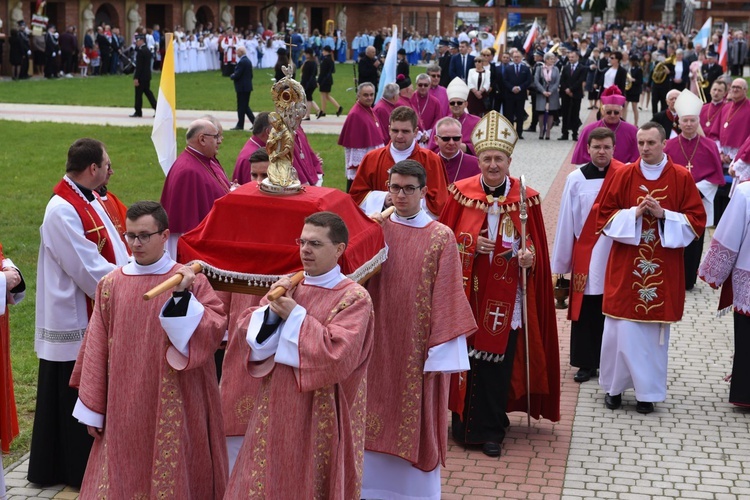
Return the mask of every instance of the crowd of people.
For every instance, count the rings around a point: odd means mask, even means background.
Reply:
[[[350,245],[349,229],[341,216],[326,211],[299,218],[299,263],[306,273],[300,284],[282,276],[264,297],[215,293],[204,276],[179,263],[178,238],[200,226],[218,200],[231,195],[239,184],[267,182],[281,147],[288,147],[298,180],[312,191],[323,183],[323,166],[302,129],[314,110],[314,89],[324,96],[316,116],[324,116],[327,102],[344,111],[330,95],[335,47],[286,44],[281,56],[299,61],[307,111],[297,113],[286,144],[277,113],[250,111],[253,63],[248,45],[227,28],[217,42],[223,57],[218,67],[236,83],[239,130],[249,118],[253,131],[228,178],[218,158],[224,132],[219,121],[208,115],[188,125],[185,149],[169,170],[160,202],[137,201],[128,208],[107,190],[113,164],[103,143],[83,137],[70,146],[65,170],[44,213],[37,271],[35,349],[40,360],[37,401],[28,477],[33,483],[80,485],[82,499],[97,496],[395,498],[440,498],[440,471],[447,459],[447,438],[491,457],[500,457],[512,410],[555,421],[560,420],[560,361],[552,275],[569,275],[570,361],[578,383],[598,377],[607,409],[621,408],[625,391],[635,389],[635,410],[648,415],[666,396],[670,325],[681,319],[686,295],[698,278],[735,292],[723,297],[721,307],[734,306],[736,351],[729,402],[750,406],[750,372],[741,364],[750,349],[745,336],[750,313],[748,236],[750,169],[750,114],[746,80],[716,72],[709,48],[691,47],[707,61],[692,70],[684,58],[690,39],[668,29],[631,26],[557,40],[543,34],[528,55],[515,46],[500,54],[474,45],[465,30],[437,42],[438,58],[417,75],[405,42],[396,81],[386,83],[376,104],[382,47],[360,45],[358,99],[347,115],[338,142],[344,149],[348,199],[379,224],[389,251],[380,273],[361,286],[343,275],[339,264]],[[526,105],[532,95],[532,125],[544,142],[559,120],[562,140],[576,141],[571,162],[579,166],[566,179],[553,251],[549,253],[539,193],[510,173],[514,150],[525,133]],[[136,117],[148,88],[155,30],[136,30]],[[0,249],[2,299],[11,304],[23,298],[22,274]],[[654,119],[638,126],[636,81],[645,89],[645,73],[667,87],[651,88]],[[181,276],[169,299],[142,302],[143,293],[175,273]],[[704,103],[688,84],[699,71],[710,84],[711,101]],[[585,90],[601,117],[585,126],[580,119]],[[4,450],[15,435],[13,418],[0,420],[0,438]],[[704,228],[718,226],[702,264]],[[729,205],[720,206],[720,188],[735,186]],[[663,64],[637,75],[641,58]],[[1,301],[0,335],[7,335],[7,310]],[[297,473],[294,482],[287,479],[292,456]],[[289,77],[293,68],[280,69],[277,83]],[[636,126],[625,121],[629,102]]]

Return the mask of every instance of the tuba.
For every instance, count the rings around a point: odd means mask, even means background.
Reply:
[[[653,71],[651,79],[653,83],[659,85],[665,82],[668,77],[670,72],[667,64],[674,64],[675,60],[675,56],[673,55],[663,61],[656,64]]]
[[[708,102],[706,92],[709,86],[709,82],[703,77],[702,72],[699,71],[697,74],[696,80],[698,95],[704,103]]]
[[[635,80],[631,73],[629,69],[626,74],[626,78],[627,78],[626,82],[625,89],[626,92],[630,91],[632,87]]]

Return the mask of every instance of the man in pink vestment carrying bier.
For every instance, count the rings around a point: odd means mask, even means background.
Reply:
[[[127,212],[125,237],[135,260],[106,275],[98,284],[94,309],[70,382],[80,393],[72,415],[86,426],[94,441],[81,488],[81,498],[149,498],[222,499],[227,479],[227,456],[220,405],[213,355],[223,338],[226,322],[222,304],[205,277],[171,259],[165,248],[169,235],[166,211],[155,201],[135,202]],[[184,276],[166,303],[156,300],[147,302],[142,299],[143,294],[176,273]]]
[[[397,163],[390,169],[388,188],[396,210],[382,224],[390,255],[379,274],[370,279],[366,287],[371,294],[375,313],[375,334],[377,338],[368,372],[367,431],[362,498],[412,498],[440,500],[441,491],[440,466],[445,464],[447,442],[449,374],[469,370],[469,363],[466,337],[476,331],[476,323],[462,285],[462,275],[457,244],[452,230],[431,218],[420,205],[426,191],[426,171],[417,161],[407,159]]]
[[[227,498],[286,498],[360,499],[364,446],[367,391],[366,375],[372,349],[374,320],[372,302],[366,290],[342,274],[338,261],[347,247],[349,236],[347,227],[339,216],[330,212],[319,212],[308,216],[297,241],[305,274],[302,282],[294,287],[290,278],[284,277],[271,286],[271,293],[279,286],[286,290],[284,295],[271,302],[267,296],[261,301],[262,307],[249,309],[238,322],[245,329],[250,350],[247,367],[250,376],[263,379],[241,448],[227,488]]]

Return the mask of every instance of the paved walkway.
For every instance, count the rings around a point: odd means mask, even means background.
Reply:
[[[687,294],[684,320],[673,326],[670,341],[669,389],[667,401],[656,404],[656,411],[648,415],[636,414],[633,391],[625,392],[622,410],[612,411],[604,408],[603,393],[594,380],[580,385],[571,381],[575,370],[569,366],[569,324],[563,311],[558,311],[562,385],[561,422],[535,421],[527,429],[525,414],[511,414],[511,427],[500,458],[490,459],[477,450],[467,450],[449,440],[448,460],[443,472],[443,499],[517,498],[572,499],[607,498],[638,499],[665,498],[750,499],[750,412],[727,404],[728,384],[722,380],[730,371],[733,348],[731,315],[715,318],[718,294],[701,281]],[[541,192],[550,244],[554,235],[560,198],[566,175],[573,169],[568,163],[574,143],[556,140],[560,129],[554,129],[551,141],[539,141],[532,132],[517,144],[511,167],[512,176],[525,175],[529,184]],[[123,108],[63,108],[47,106],[21,111],[0,103],[0,117],[11,119],[68,121],[120,125],[151,125],[148,119],[128,119]],[[76,491],[59,486],[44,489],[25,481],[27,458],[5,471],[9,499],[44,498],[76,498]],[[304,124],[307,132],[337,133],[344,118],[329,117]],[[179,111],[180,126],[202,115],[202,111]],[[214,113],[228,128],[233,125],[234,113]],[[582,119],[594,118],[586,111],[582,111]],[[641,123],[651,116],[646,112]]]

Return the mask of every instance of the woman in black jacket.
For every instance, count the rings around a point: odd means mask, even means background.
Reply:
[[[307,114],[304,120],[310,120],[310,116],[311,108],[315,108],[317,113],[320,113],[320,109],[314,101],[313,98],[313,94],[318,85],[317,81],[318,65],[316,60],[314,51],[312,47],[307,47],[304,52],[305,56],[305,61],[302,66],[301,73],[301,80],[300,82],[304,89],[306,94],[307,108]]]
[[[330,46],[327,45],[322,48],[322,58],[318,78],[318,84],[321,96],[320,110],[317,115],[318,120],[321,116],[326,116],[326,111],[327,103],[330,102],[337,108],[336,116],[340,116],[344,108],[330,95],[333,83],[333,73],[335,73],[335,64],[332,57]]]
[[[288,66],[290,62],[286,48],[278,48],[277,53],[278,57],[276,65],[274,66],[275,74],[275,80],[278,81],[287,76],[283,73],[282,68],[284,66]],[[293,72],[292,78],[296,80],[296,67]]]
[[[627,103],[630,103],[633,113],[633,124],[638,128],[639,114],[639,103],[643,89],[643,71],[640,64],[640,58],[635,54],[630,56],[630,65],[629,74],[632,79],[632,83],[629,89],[625,93]],[[625,113],[622,119],[627,121],[627,105],[624,109]]]

